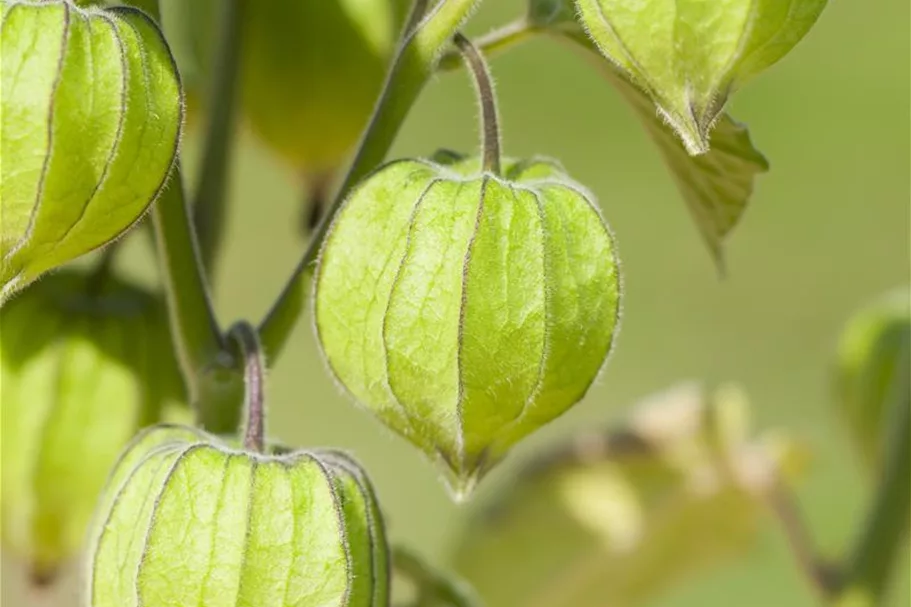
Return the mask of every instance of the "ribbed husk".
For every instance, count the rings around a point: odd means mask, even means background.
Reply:
[[[247,452],[193,428],[161,425],[140,435],[123,455],[110,480],[94,526],[88,594],[90,607],[168,607],[192,604],[214,607],[239,605],[380,607],[388,604],[389,573],[383,519],[367,476],[349,456],[336,451],[286,451],[263,454]]]

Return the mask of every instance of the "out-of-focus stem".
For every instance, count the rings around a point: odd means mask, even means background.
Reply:
[[[226,0],[218,44],[215,76],[206,102],[208,120],[201,167],[193,207],[193,217],[199,243],[203,266],[210,279],[215,273],[228,213],[228,176],[232,153],[236,121],[238,71],[243,42],[242,25],[246,8],[249,0]]]

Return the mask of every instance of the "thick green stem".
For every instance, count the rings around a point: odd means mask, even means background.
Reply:
[[[876,493],[868,517],[848,562],[839,604],[873,606],[881,604],[885,598],[898,554],[906,544],[911,520],[911,370],[911,352],[906,342],[902,355],[898,356],[891,386],[883,464]]]
[[[216,360],[225,345],[213,311],[198,255],[198,251],[184,196],[179,162],[175,167],[170,182],[151,210],[161,271],[166,293],[173,334],[179,360],[190,395],[191,402],[198,403],[200,396],[200,378],[212,361]]]
[[[193,216],[198,238],[203,265],[210,279],[215,273],[228,213],[228,172],[232,154],[236,122],[236,111],[238,100],[237,86],[241,51],[243,42],[242,27],[248,0],[228,0],[225,4],[216,56],[217,60],[215,74],[206,104],[208,121],[202,161],[193,208]]]
[[[416,588],[417,594],[416,607],[435,605],[444,605],[448,607],[481,607],[482,603],[475,595],[473,590],[462,582],[444,574],[429,565],[415,553],[408,549],[401,546],[395,546],[392,551],[393,563],[395,572],[411,581]]]
[[[415,0],[409,21],[403,31],[403,39],[394,59],[372,117],[363,135],[355,157],[335,198],[316,228],[300,261],[280,296],[259,327],[261,341],[268,360],[272,360],[280,353],[303,311],[306,288],[312,273],[312,264],[316,259],[322,242],[336,213],[350,190],[363,178],[383,162],[409,112],[435,69],[436,63],[442,51],[479,0],[442,0],[430,14],[424,15],[427,0]]]
[[[199,254],[199,248],[186,199],[179,160],[175,165],[168,185],[154,205],[151,212],[160,269],[167,298],[169,317],[178,360],[187,388],[189,401],[196,408],[197,422],[208,431],[218,434],[233,434],[237,430],[243,410],[243,379],[216,319]],[[160,11],[157,0],[129,0],[132,4],[144,10],[160,24]]]

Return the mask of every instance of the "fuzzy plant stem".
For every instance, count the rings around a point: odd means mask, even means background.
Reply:
[[[228,335],[236,342],[242,360],[245,386],[244,401],[245,418],[244,423],[244,449],[262,454],[265,448],[265,379],[266,369],[257,332],[254,327],[244,320],[233,326]]]
[[[481,111],[481,123],[483,135],[482,145],[484,170],[499,176],[501,170],[500,133],[498,112],[492,76],[484,57],[475,45],[461,33],[456,33],[453,38],[454,43],[461,54],[472,75],[475,84]]]

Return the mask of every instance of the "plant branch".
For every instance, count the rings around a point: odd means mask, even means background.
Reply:
[[[837,590],[837,573],[834,567],[824,561],[817,553],[813,540],[801,514],[794,495],[779,481],[771,490],[768,499],[770,505],[781,525],[795,559],[800,569],[821,598],[831,598]]]
[[[198,404],[200,392],[199,379],[208,365],[216,359],[225,346],[210,300],[198,253],[198,249],[184,196],[179,161],[174,167],[170,182],[151,210],[161,271],[166,293],[172,330],[180,364],[192,403]]]
[[[228,210],[228,171],[233,149],[238,99],[237,87],[240,58],[243,43],[242,26],[248,0],[228,0],[225,4],[218,43],[215,75],[207,101],[208,122],[201,167],[196,188],[193,209],[193,218],[198,238],[203,266],[210,280],[215,273],[218,254],[223,237]]]
[[[473,590],[464,583],[454,579],[431,567],[415,553],[402,546],[394,546],[392,550],[393,564],[396,572],[410,580],[416,587],[418,596],[417,601],[417,606],[430,605],[438,605],[441,600],[448,607],[481,607],[481,602],[474,594]]]
[[[354,185],[383,162],[410,110],[433,73],[440,53],[479,0],[443,0],[425,17],[427,0],[415,0],[403,31],[402,38],[371,118],[362,136],[358,149],[340,188],[315,230],[301,259],[279,297],[258,328],[267,360],[274,360],[283,348],[304,309],[306,287],[312,272],[312,264],[316,259],[323,240],[337,211]]]
[[[179,158],[172,170],[169,183],[152,207],[151,215],[157,253],[168,306],[168,315],[178,360],[188,393],[188,399],[195,409],[197,421],[204,429],[216,434],[234,433],[237,429],[242,410],[242,393],[238,386],[238,373],[215,315],[200,258],[199,247],[186,199]],[[160,9],[157,0],[127,0],[145,12],[160,24]]]
[[[471,72],[477,91],[479,103],[481,107],[481,123],[483,135],[482,149],[483,153],[483,169],[499,176],[501,168],[499,120],[493,82],[488,66],[483,56],[470,40],[460,33],[455,33],[454,42]]]
[[[843,596],[860,597],[869,605],[879,605],[884,600],[897,555],[906,542],[911,520],[911,371],[911,347],[906,340],[901,355],[897,357],[888,396],[890,404],[887,411],[884,457],[877,490],[865,524],[849,557],[841,592]]]

